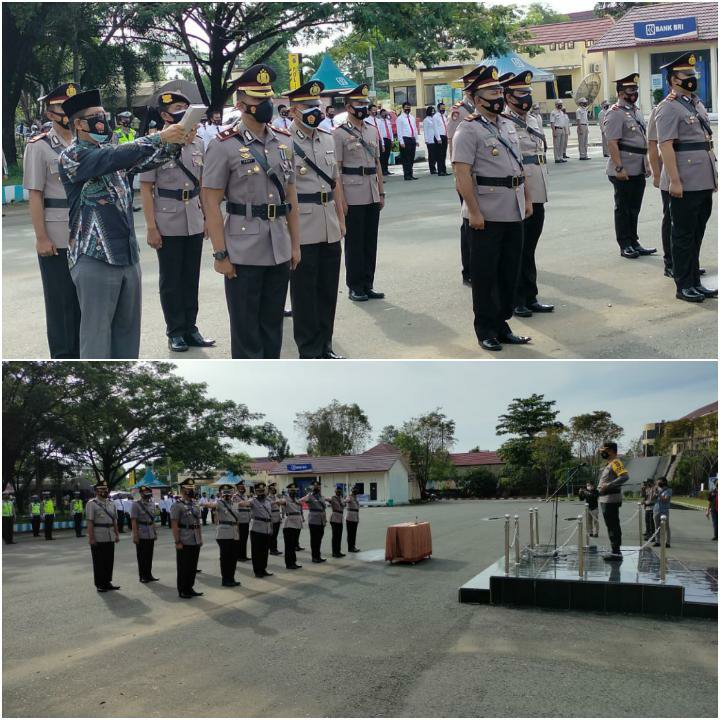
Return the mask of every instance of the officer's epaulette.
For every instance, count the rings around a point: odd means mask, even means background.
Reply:
[[[49,134],[49,130],[48,132],[40,133],[37,135],[33,137],[28,140],[28,143],[33,143],[45,137]]]
[[[479,117],[479,113],[475,112],[468,115],[464,118],[464,120],[470,122],[475,120]]]
[[[332,135],[332,132],[323,128],[319,128],[319,127],[315,129],[318,131],[327,134]]]
[[[454,103],[452,107],[457,108],[461,107],[462,103],[463,105],[462,101],[456,101],[458,102]]]
[[[280,128],[277,128],[273,127],[273,131],[287,136],[290,136],[291,134],[288,130]]]
[[[219,141],[224,141],[239,134],[239,132],[236,128],[236,126],[231,126],[227,128],[218,132],[216,136]]]

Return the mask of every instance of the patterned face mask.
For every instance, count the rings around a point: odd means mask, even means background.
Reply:
[[[112,135],[112,131],[110,126],[109,117],[107,114],[100,114],[83,118],[83,119],[88,125],[88,133],[93,140],[101,144],[107,143],[110,139]]]

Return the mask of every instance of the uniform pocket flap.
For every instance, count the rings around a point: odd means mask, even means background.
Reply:
[[[241,215],[229,214],[227,220],[226,229],[230,235],[239,235],[258,234],[260,231],[260,218],[246,217]]]

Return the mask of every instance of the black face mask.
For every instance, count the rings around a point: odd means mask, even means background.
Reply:
[[[410,114],[410,108],[405,108],[404,107],[403,112],[406,114]]]
[[[324,115],[319,108],[316,107],[301,111],[302,122],[307,126],[313,128],[317,127],[324,118]]]
[[[479,97],[483,108],[492,113],[497,114],[501,113],[505,106],[505,101],[502,97],[489,100]]]
[[[55,122],[61,125],[65,129],[69,128],[69,120],[67,116],[63,113],[48,110],[48,116],[53,115],[57,117],[55,118],[50,117],[51,121]]]
[[[110,138],[112,133],[108,116],[105,114],[82,118],[88,125],[88,132],[93,139],[101,143],[107,142]]]
[[[521,111],[526,112],[531,109],[533,104],[533,100],[532,95],[525,95],[520,98],[514,97],[513,101]]]
[[[693,93],[697,90],[698,84],[698,80],[696,76],[680,79],[680,87],[689,92]]]
[[[247,113],[253,117],[257,122],[265,124],[271,121],[273,113],[273,106],[272,101],[268,99],[256,105],[247,105]]]
[[[256,497],[260,499],[262,499],[265,497],[265,493],[260,491],[259,490],[256,494]]]
[[[430,111],[426,114],[430,117],[432,117],[435,113],[435,111]]]
[[[184,116],[186,112],[186,110],[180,110],[182,111],[177,111],[173,113],[168,113],[172,118],[173,123],[176,124],[180,122]]]
[[[188,490],[187,492],[186,490],[186,495],[189,499],[193,499],[195,496],[195,492],[192,490]]]
[[[609,458],[609,454],[607,451],[603,450],[600,452],[600,456],[604,459],[608,459]]]
[[[360,120],[363,120],[368,117],[369,112],[369,108],[366,106],[351,106],[351,109],[354,116]]]
[[[635,104],[637,102],[638,98],[638,92],[633,92],[631,93],[629,92],[624,94],[627,102],[631,104]]]
[[[146,501],[152,498],[152,493],[142,493],[141,495],[142,499]]]

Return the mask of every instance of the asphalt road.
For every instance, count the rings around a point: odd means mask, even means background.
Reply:
[[[487,517],[518,513],[526,520],[528,501],[453,502],[362,511],[358,543],[366,553],[313,566],[301,552],[303,570],[290,573],[273,557],[273,578],[257,581],[244,564],[238,572],[241,588],[221,588],[214,532],[208,528],[200,562],[203,572],[195,585],[205,596],[189,601],[178,600],[174,584],[174,557],[168,531],[162,528],[154,569],[161,582],[148,585],[137,583],[133,547],[126,534],[119,543],[114,580],[122,590],[98,595],[93,587],[87,542],[64,532],[52,543],[25,537],[3,551],[3,716],[117,717],[208,716],[408,716],[717,717],[717,624],[703,620],[670,620],[631,616],[463,605],[457,601],[457,588],[502,554],[502,524]],[[391,565],[372,559],[383,546],[386,525],[417,517],[432,522],[434,557],[416,565]],[[717,564],[717,544],[710,541],[710,524],[700,512],[672,510],[674,556],[703,567]],[[562,503],[561,527],[580,511],[579,503]],[[550,507],[542,505],[541,539],[549,534]],[[629,520],[626,541],[634,543],[635,521]],[[622,517],[629,518],[635,507],[625,504]],[[306,529],[301,543],[309,545]]]
[[[541,301],[556,304],[556,313],[511,322],[515,332],[533,337],[531,346],[505,347],[502,353],[481,352],[473,333],[470,289],[460,283],[459,248],[459,205],[452,177],[430,177],[425,162],[417,166],[418,182],[408,184],[396,175],[386,180],[387,205],[381,217],[376,288],[386,293],[386,300],[359,304],[348,301],[342,279],[336,320],[335,349],[350,358],[715,358],[717,345],[717,300],[695,305],[675,300],[673,281],[663,277],[661,255],[629,261],[620,258],[614,237],[612,188],[604,173],[605,161],[598,146],[591,147],[592,160],[580,165],[576,147],[570,146],[571,161],[563,165],[550,164],[550,193],[545,228],[537,254]],[[3,358],[47,358],[43,297],[26,204],[6,210],[3,225]],[[229,327],[222,280],[213,270],[209,244],[204,254],[201,280],[199,326],[204,333],[219,340],[215,349],[196,349],[176,358],[229,358]],[[142,212],[134,216],[141,246],[144,291],[141,354],[144,359],[169,357],[159,300],[157,259],[145,242],[145,227]],[[659,191],[648,185],[639,224],[641,244],[660,248],[661,201]],[[717,287],[717,212],[708,224],[701,260],[707,269],[706,286]],[[286,320],[282,357],[297,358],[290,320]],[[597,141],[597,127],[591,127],[591,141]]]

